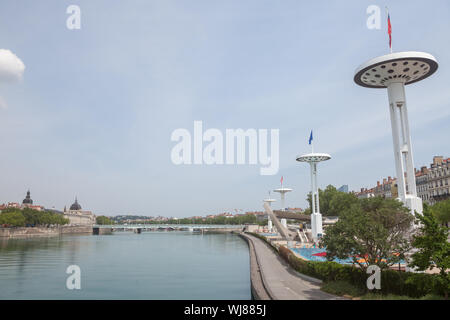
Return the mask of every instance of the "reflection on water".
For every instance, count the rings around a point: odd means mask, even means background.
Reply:
[[[247,244],[235,234],[194,234],[187,232],[145,232],[141,234],[127,233],[118,233],[113,235],[95,236],[88,235],[19,239],[0,239],[0,299],[251,299],[248,249]],[[69,275],[65,273],[67,267],[74,264],[81,268],[81,290],[67,290],[65,281]]]

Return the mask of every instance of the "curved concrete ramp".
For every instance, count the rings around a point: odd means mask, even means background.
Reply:
[[[264,208],[266,212],[271,219],[281,236],[288,241],[292,241],[295,237],[295,233],[294,233],[290,231],[282,225],[278,219],[273,212],[269,204],[268,203],[264,203]]]

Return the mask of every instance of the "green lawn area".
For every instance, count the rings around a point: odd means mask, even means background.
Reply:
[[[424,296],[420,298],[414,298],[406,296],[396,295],[392,294],[384,295],[377,293],[364,293],[365,290],[345,281],[334,281],[330,282],[327,282],[322,285],[321,289],[326,292],[337,295],[342,296],[351,297],[363,300],[444,300],[444,297],[436,295],[429,294]]]

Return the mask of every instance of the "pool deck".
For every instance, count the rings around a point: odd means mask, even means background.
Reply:
[[[251,263],[252,287],[258,286],[266,291],[265,295],[272,300],[342,300],[343,298],[329,294],[320,290],[321,281],[301,274],[294,270],[284,261],[262,240],[248,234],[241,233],[242,237],[246,238],[249,243],[249,249],[254,251],[255,259]]]

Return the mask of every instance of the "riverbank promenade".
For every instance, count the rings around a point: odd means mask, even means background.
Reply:
[[[251,259],[251,272],[253,292],[257,294],[259,299],[286,300],[342,300],[343,298],[329,294],[320,290],[320,280],[313,279],[298,273],[294,270],[284,261],[262,240],[248,234],[240,234],[249,241],[250,256],[254,255],[255,259]]]

